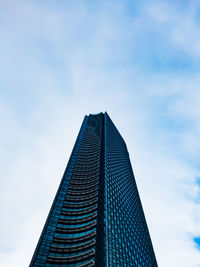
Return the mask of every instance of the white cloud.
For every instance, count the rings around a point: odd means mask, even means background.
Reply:
[[[187,3],[183,1],[172,3],[169,1],[162,1],[164,2],[156,1],[152,1],[155,3],[147,5],[146,11],[146,15],[150,17],[153,23],[156,23],[157,29],[160,33],[162,37],[168,41],[173,43],[177,48],[182,49],[187,53],[194,57],[194,59],[200,55],[200,29],[197,18],[199,15],[199,1],[190,1]]]
[[[198,27],[193,17],[195,5],[191,6],[186,17],[183,9],[178,13],[173,3],[165,1],[165,5],[157,4],[157,0],[147,6],[140,5],[138,9],[127,12],[126,3],[112,1],[88,7],[85,2],[58,4],[53,7],[53,3],[36,3],[24,1],[8,1],[2,5],[5,11],[0,29],[3,37],[0,53],[4,65],[1,69],[1,120],[3,124],[1,134],[1,151],[0,158],[3,163],[1,185],[1,226],[0,259],[4,267],[19,266],[28,266],[54,196],[70,154],[84,115],[107,110],[127,143],[158,262],[160,267],[199,267],[199,255],[192,238],[200,235],[199,203],[197,202],[199,191],[196,180],[199,175],[198,163],[199,159],[199,70],[184,72],[178,71],[155,71],[146,59],[155,45],[154,37],[168,57],[168,45],[175,50],[180,49],[190,54],[195,63],[194,57],[199,55],[192,40],[198,43]],[[165,38],[164,47],[161,38]],[[190,38],[184,37],[188,33]]]

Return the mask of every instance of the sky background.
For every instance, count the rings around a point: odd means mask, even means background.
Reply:
[[[0,182],[0,265],[4,267],[24,267],[29,265],[32,256],[66,165],[85,114],[107,111],[113,121],[126,141],[152,240],[159,267],[200,267],[200,104],[200,2],[192,0],[148,0],[90,0],[59,1],[47,0],[0,0],[0,115],[1,119],[0,146],[1,177]]]

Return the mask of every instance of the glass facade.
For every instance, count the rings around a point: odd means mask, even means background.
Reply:
[[[38,267],[41,266],[77,266],[81,267],[100,266],[151,266],[156,267],[157,265],[151,241],[130,162],[128,153],[125,142],[112,122],[107,113],[86,116],[81,127],[79,134],[57,193],[34,254],[30,266]]]

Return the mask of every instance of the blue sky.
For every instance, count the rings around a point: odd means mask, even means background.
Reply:
[[[200,191],[199,184],[200,170],[199,166],[200,152],[200,74],[200,4],[196,1],[155,1],[112,0],[106,1],[42,1],[9,0],[0,2],[0,114],[1,118],[0,145],[0,158],[2,174],[0,182],[0,205],[1,209],[0,234],[0,261],[3,267],[28,266],[76,138],[82,121],[85,114],[107,111],[126,141],[159,266],[164,267],[200,267],[200,254],[198,245],[200,234]]]

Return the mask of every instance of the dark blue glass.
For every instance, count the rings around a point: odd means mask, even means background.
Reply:
[[[90,115],[85,117],[71,156],[43,230],[31,262],[30,266],[77,266],[81,267],[104,266],[149,266],[156,267],[157,265],[150,237],[144,215],[126,145],[123,139],[107,114],[100,113],[96,115]]]

